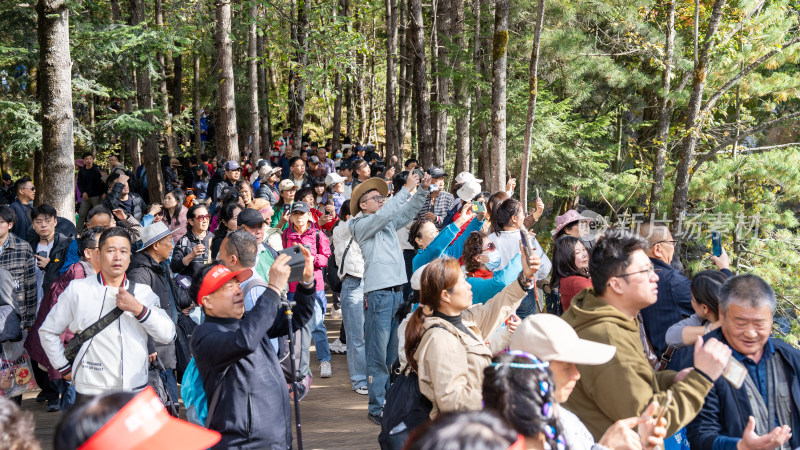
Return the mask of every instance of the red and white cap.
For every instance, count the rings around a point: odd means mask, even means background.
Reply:
[[[245,269],[235,272],[233,272],[224,265],[219,264],[213,267],[205,276],[198,292],[197,301],[202,307],[202,298],[215,292],[230,280],[234,278],[238,281],[242,282],[248,279],[252,276],[252,269]]]
[[[207,449],[221,440],[220,433],[192,424],[169,415],[152,387],[147,387],[122,408],[117,414],[81,446],[78,450],[104,450],[108,449],[125,450],[140,450],[162,448],[173,450],[194,450]]]

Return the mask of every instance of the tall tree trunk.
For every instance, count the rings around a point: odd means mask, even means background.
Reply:
[[[140,144],[138,139],[130,138],[122,140],[122,145],[123,153],[127,153],[130,159],[131,166],[135,169],[140,165]],[[134,76],[129,68],[128,64],[123,60],[120,65],[122,83],[128,92],[135,92],[135,85]],[[122,15],[118,0],[111,0],[112,14],[113,20],[118,23],[122,23]],[[130,115],[133,111],[133,99],[130,97],[125,97],[122,102],[123,112]]]
[[[430,16],[431,20],[429,45],[430,49],[430,57],[428,58],[430,77],[430,82],[429,89],[430,95],[431,115],[430,113],[433,153],[434,151],[433,164],[436,164],[436,156],[438,133],[437,109],[438,103],[438,83],[439,79],[436,75],[437,71],[438,53],[439,47],[438,43],[439,39],[438,34],[437,22],[438,17],[436,12],[438,7],[438,0],[432,0]],[[425,15],[423,10],[423,17]]]
[[[451,102],[450,89],[451,81],[449,73],[451,63],[449,47],[452,36],[452,9],[451,0],[437,0],[436,17],[437,39],[436,43],[437,49],[437,57],[435,61],[436,73],[436,91],[437,105],[434,119],[436,123],[434,128],[436,135],[434,140],[435,144],[435,159],[437,167],[444,167],[447,144],[448,126],[448,115],[447,110]]]
[[[250,19],[248,38],[248,65],[249,99],[249,132],[248,140],[251,162],[255,166],[256,162],[260,155],[261,144],[259,106],[258,77],[258,31],[257,29],[259,13],[258,4],[254,3],[250,7]]]
[[[163,178],[160,165],[158,144],[156,132],[145,138],[143,149],[143,160],[147,176],[149,197],[151,202],[157,202],[163,200],[164,190]],[[136,70],[137,99],[139,109],[149,110],[153,108],[152,88],[151,82],[147,68],[140,68]],[[145,20],[144,0],[130,0],[130,19],[131,25],[138,25]],[[148,122],[154,123],[154,118],[151,112],[144,115]]]
[[[545,0],[538,0],[537,13],[537,17],[534,32],[534,41],[532,47],[532,51],[529,70],[529,93],[528,110],[526,119],[525,136],[520,178],[520,202],[527,211],[528,205],[527,197],[528,185],[529,168],[531,152],[533,125],[535,120],[536,106],[538,95],[538,70],[540,50],[540,41],[543,24],[545,4]]]
[[[454,57],[453,70],[457,74],[454,83],[455,103],[459,108],[459,113],[455,116],[456,154],[454,169],[456,174],[470,170],[470,123],[471,97],[468,92],[467,77],[460,73],[463,69],[463,60],[468,56],[465,35],[465,17],[464,6],[465,0],[452,0],[453,20],[453,31],[454,47],[460,49],[463,53]]]
[[[413,76],[414,90],[414,96],[416,105],[417,133],[418,149],[420,164],[423,168],[428,168],[434,164],[435,159],[431,126],[430,97],[427,80],[427,69],[426,52],[424,38],[424,26],[421,0],[409,0],[409,18],[414,56],[414,72]]]
[[[344,97],[342,69],[336,69],[334,90],[335,88],[336,97],[334,105],[332,141],[331,153],[330,157],[333,158],[335,154],[341,147],[342,108]],[[348,21],[349,9],[349,0],[339,0],[339,7],[341,16],[344,21]]]
[[[386,147],[385,156],[389,162],[392,157],[398,155],[398,149],[399,139],[397,135],[397,100],[396,96],[397,88],[397,65],[398,27],[398,9],[397,0],[385,0],[386,16],[387,50],[386,87],[385,101],[386,105],[385,126],[385,131]]]
[[[194,128],[194,139],[195,151],[198,158],[203,151],[202,146],[200,123],[201,118],[200,91],[200,56],[198,52],[194,52],[193,55],[193,111],[195,127]]]
[[[178,50],[173,58],[173,76],[171,88],[171,93],[172,97],[171,108],[173,116],[173,120],[176,120],[182,113],[183,104],[182,91],[183,74],[182,57],[182,51]],[[182,145],[187,146],[190,140],[185,132],[181,132],[178,139],[178,149]],[[183,122],[181,125],[185,125]]]
[[[73,172],[74,168],[71,78],[71,65],[69,41],[69,12],[65,0],[39,0],[36,10],[38,15],[38,36],[40,49],[39,78],[41,98],[42,156],[48,161],[46,170],[40,165],[35,168],[41,173],[38,201],[52,205],[60,217],[64,217],[74,223],[75,215],[75,193]]]
[[[261,117],[260,119],[261,133],[261,152],[268,156],[271,149],[272,143],[272,139],[271,124],[269,110],[269,100],[265,61],[265,41],[262,33],[257,38],[258,66],[258,95],[260,102],[259,112]],[[263,10],[259,7],[259,17],[263,18]]]
[[[289,90],[290,94],[289,103],[289,118],[290,126],[294,132],[295,139],[302,141],[305,112],[305,103],[306,89],[304,81],[298,72],[293,67],[290,71],[289,78]],[[297,66],[302,69],[307,65],[308,59],[307,52],[306,31],[309,26],[308,18],[306,13],[308,5],[306,0],[297,0],[297,22],[294,26],[294,30],[295,38],[294,42],[295,50],[295,56],[294,60]]]
[[[660,199],[664,183],[666,156],[668,150],[670,121],[672,111],[670,99],[672,69],[674,50],[675,22],[675,13],[676,7],[675,0],[668,0],[668,19],[665,42],[664,70],[662,74],[662,92],[659,101],[659,114],[655,147],[656,152],[653,170],[653,183],[651,188],[650,209],[650,214],[658,214],[660,209]]]
[[[353,82],[351,81],[346,82],[345,97],[345,102],[347,106],[346,121],[346,129],[347,137],[352,141],[354,137],[355,127],[354,129],[355,109],[355,97],[353,94]],[[352,81],[352,76],[348,79]]]
[[[172,127],[172,121],[170,116],[169,99],[169,95],[167,87],[167,79],[165,59],[163,52],[157,52],[157,60],[159,64],[159,91],[161,95],[162,109],[164,116],[164,139],[167,145],[167,152],[171,157],[175,155],[176,147],[176,143],[174,139]],[[156,26],[161,29],[164,26],[163,15],[163,0],[155,0],[155,14]]]
[[[488,25],[482,21],[482,6],[489,0],[473,0],[474,27],[473,38],[473,64],[477,74],[481,81],[489,79],[488,66],[484,61],[486,52],[483,46],[488,45],[486,40],[482,39],[482,27],[488,27]],[[475,88],[475,104],[473,117],[479,119],[478,132],[478,140],[480,147],[478,170],[480,178],[484,180],[489,180],[491,175],[489,169],[489,153],[488,128],[486,120],[481,119],[481,112],[484,107],[485,100],[483,96],[480,83],[476,83]],[[486,181],[486,187],[488,188],[490,181]]]
[[[726,0],[715,0],[705,36],[703,46],[694,69],[694,74],[692,90],[687,108],[685,129],[688,134],[683,139],[677,171],[671,216],[671,222],[670,227],[674,233],[679,229],[687,209],[689,185],[694,152],[699,132],[698,127],[698,116],[701,106],[708,68],[711,48],[714,42]]]
[[[237,124],[235,102],[235,91],[232,54],[231,27],[231,0],[215,0],[216,12],[216,22],[215,39],[217,59],[217,65],[219,73],[218,95],[219,111],[216,120],[217,153],[229,160],[239,161],[240,155],[238,145]]]
[[[491,153],[491,164],[490,191],[494,192],[503,189],[506,183],[506,93],[507,59],[509,0],[497,0],[495,7],[495,23],[492,54],[493,68],[492,91],[492,120]]]
[[[397,114],[398,162],[402,164],[405,139],[407,126],[408,114],[410,107],[411,85],[409,79],[411,75],[410,66],[410,44],[409,40],[408,23],[407,1],[399,0],[398,25],[399,56],[398,60],[399,68],[398,81],[399,89]]]

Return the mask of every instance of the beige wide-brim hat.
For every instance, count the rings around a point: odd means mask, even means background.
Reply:
[[[600,365],[608,362],[615,355],[616,347],[579,338],[577,334],[571,326],[558,316],[550,314],[536,314],[525,318],[520,324],[512,336],[509,345],[510,350],[520,350],[534,355],[544,361],[557,361],[585,365]]]
[[[351,201],[350,205],[351,215],[355,216],[357,214],[361,211],[360,204],[361,195],[375,188],[384,198],[388,195],[389,190],[388,185],[385,180],[375,177],[367,180],[357,185],[355,189],[353,189],[351,196]]]

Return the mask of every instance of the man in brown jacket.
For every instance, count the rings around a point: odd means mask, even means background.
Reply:
[[[640,336],[637,316],[640,310],[656,302],[658,276],[644,250],[649,247],[646,240],[623,231],[609,230],[597,243],[591,255],[589,266],[593,287],[578,294],[562,318],[574,328],[580,338],[614,346],[618,349],[609,363],[598,365],[578,365],[581,377],[567,403],[567,408],[575,413],[588,428],[596,440],[616,421],[641,414],[652,400],[665,404],[668,390],[672,392],[673,401],[664,415],[668,422],[668,437],[687,424],[699,413],[714,380],[719,378],[731,354],[730,349],[715,339],[711,339],[703,345],[702,338],[698,338],[694,352],[694,367],[679,372],[669,371],[655,372],[648,362]]]

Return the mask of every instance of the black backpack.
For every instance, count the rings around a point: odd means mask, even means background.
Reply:
[[[345,274],[341,273],[340,269],[336,261],[335,254],[335,250],[333,244],[331,244],[331,256],[328,260],[328,265],[324,271],[324,279],[332,291],[337,293],[341,293],[342,280]],[[342,258],[342,262],[344,263],[348,252],[353,241],[353,238],[351,238],[344,251]]]
[[[400,372],[386,393],[381,424],[381,431],[379,435],[379,442],[382,449],[394,449],[393,443],[397,443],[401,440],[405,441],[413,430],[428,420],[432,409],[432,403],[420,392],[418,374],[409,367]],[[406,425],[400,432],[390,433],[402,424]],[[426,330],[433,328],[445,328],[439,325],[433,325]]]

